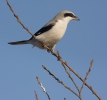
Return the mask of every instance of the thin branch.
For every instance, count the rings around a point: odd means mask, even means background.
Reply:
[[[38,82],[38,85],[39,83],[43,91],[47,96],[49,100],[51,100],[51,99],[45,88],[42,84],[37,76],[36,77],[36,78]]]
[[[71,79],[74,85],[78,91],[79,94],[79,90],[79,89],[74,80],[71,76],[67,69],[66,68],[66,67],[63,63],[62,67],[63,66],[70,79]],[[82,99],[81,95],[79,95],[79,99],[82,100]]]
[[[34,91],[36,100],[40,100],[38,98],[38,96],[36,92],[37,91]]]
[[[94,60],[91,60],[89,68],[87,72],[86,71],[86,76],[85,77],[82,85],[79,92],[81,93],[83,88],[84,88],[85,83],[88,78],[88,76],[91,70],[93,63]]]
[[[80,96],[69,87],[67,86],[60,80],[53,74],[44,66],[42,64],[42,66],[49,74],[50,75],[59,83],[63,85],[63,86],[74,94],[78,97]]]
[[[7,4],[9,7],[14,16],[17,20],[17,22],[19,22],[24,29],[30,34],[34,37],[36,38],[36,36],[30,32],[30,30],[26,27],[24,25],[19,18],[18,15],[16,15],[14,11],[8,1],[9,0],[6,0]]]
[[[71,80],[78,91],[79,94],[79,89],[74,80],[68,71],[65,65],[63,64],[61,65],[64,67],[65,71],[68,75]]]

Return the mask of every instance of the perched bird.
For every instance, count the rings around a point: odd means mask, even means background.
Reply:
[[[36,37],[37,38],[32,37],[28,40],[19,41],[15,42],[9,42],[8,44],[14,45],[27,44],[33,44],[31,45],[36,46],[41,49],[45,49],[43,45],[44,44],[53,51],[54,51],[55,46],[58,41],[63,37],[67,28],[68,23],[72,20],[79,20],[79,19],[73,12],[66,10],[62,10],[64,11],[59,12],[55,17],[46,24],[39,30],[34,34]]]

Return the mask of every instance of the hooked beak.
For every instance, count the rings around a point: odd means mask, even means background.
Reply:
[[[74,20],[80,21],[80,19],[76,16],[74,16]]]

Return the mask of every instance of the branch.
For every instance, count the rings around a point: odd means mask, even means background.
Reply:
[[[78,91],[79,93],[79,89],[74,80],[68,71],[65,65],[63,64],[61,65],[64,67],[65,71],[68,75],[71,80]]]
[[[38,85],[39,83],[43,91],[47,96],[49,100],[51,100],[51,99],[45,88],[42,84],[37,76],[36,77],[36,78],[38,82]]]
[[[36,91],[34,91],[36,99],[36,100],[40,100],[38,98],[37,92],[36,94]]]
[[[77,96],[78,97],[80,96],[69,87],[67,86],[61,81],[53,74],[44,66],[42,65],[43,68],[54,78],[57,82],[61,84],[67,89]]]
[[[88,78],[88,76],[91,70],[93,64],[93,60],[91,60],[89,69],[88,70],[85,77],[82,85],[79,92],[81,93],[83,88],[84,88],[85,83]]]
[[[36,38],[36,36],[30,32],[30,30],[26,27],[24,25],[19,18],[18,15],[16,15],[14,11],[8,1],[9,0],[6,0],[7,4],[9,7],[14,16],[17,20],[17,22],[19,22],[24,29],[35,38]]]

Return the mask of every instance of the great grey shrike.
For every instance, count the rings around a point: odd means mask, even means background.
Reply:
[[[36,46],[41,49],[45,49],[43,45],[44,44],[49,47],[53,52],[55,47],[55,46],[58,41],[63,37],[67,28],[68,23],[72,20],[79,20],[79,19],[73,12],[66,10],[62,10],[64,11],[59,12],[55,17],[46,24],[39,30],[34,34],[36,36],[36,40],[33,36],[28,40],[26,40],[14,42],[9,42],[8,44],[14,45],[27,44],[33,44],[31,45]]]

